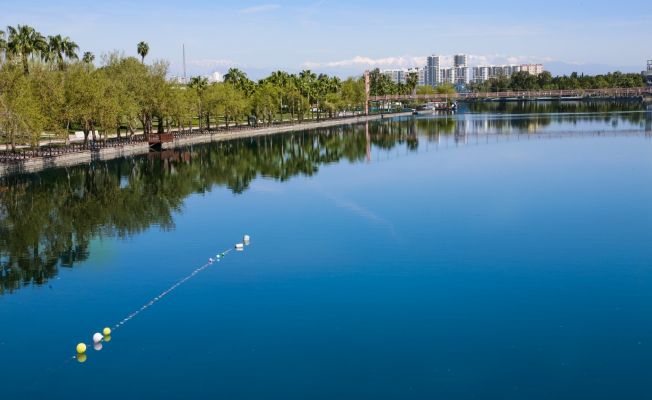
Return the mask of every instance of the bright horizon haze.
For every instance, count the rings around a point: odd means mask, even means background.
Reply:
[[[168,0],[132,2],[121,0],[91,5],[80,0],[62,0],[56,3],[38,0],[3,3],[0,26],[29,24],[45,35],[60,34],[71,37],[80,47],[80,52],[91,51],[100,59],[102,54],[115,50],[123,51],[127,55],[136,55],[136,44],[142,40],[150,44],[148,60],[163,59],[170,62],[170,75],[182,74],[182,43],[186,46],[187,71],[189,76],[217,71],[223,73],[230,67],[239,67],[255,79],[277,69],[295,72],[305,69],[344,76],[358,75],[366,69],[421,66],[428,54],[448,56],[458,53],[469,54],[471,66],[483,63],[518,63],[541,62],[554,74],[567,74],[573,71],[593,74],[617,70],[625,72],[640,72],[652,55],[644,46],[652,41],[652,11],[643,0],[619,2],[616,8],[613,2],[564,1],[554,0],[543,3],[526,3],[519,1],[504,1],[499,4],[472,0],[457,4],[416,0],[408,3],[383,1],[367,2],[323,1],[225,1],[189,0],[182,2]]]

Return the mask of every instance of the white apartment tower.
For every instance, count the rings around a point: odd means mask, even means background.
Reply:
[[[467,55],[463,54],[458,54],[454,56],[454,66],[455,68],[462,67],[467,67],[468,65],[468,60]]]
[[[465,84],[469,83],[469,76],[468,59],[467,55],[463,54],[454,55],[454,59],[453,72],[452,83],[457,84]]]
[[[425,81],[426,85],[435,86],[440,83],[440,56],[435,55],[427,56],[427,61],[425,75]]]

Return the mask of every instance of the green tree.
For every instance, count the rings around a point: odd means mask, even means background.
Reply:
[[[370,71],[370,94],[373,96],[382,96],[396,94],[398,93],[398,89],[396,84],[391,80],[391,78],[384,74],[382,74],[378,68]]]
[[[224,83],[218,83],[213,85],[212,86],[212,100],[210,106],[213,114],[223,116],[226,128],[228,129],[231,123],[244,115],[246,112],[248,104],[244,93],[230,84]]]
[[[249,96],[253,93],[255,84],[246,76],[248,75],[239,69],[235,68],[230,68],[224,76],[224,82],[232,85],[244,93]]]
[[[36,146],[47,121],[37,94],[39,89],[25,74],[11,68],[3,69],[0,78],[0,120],[0,134],[14,152],[18,143]]]
[[[150,100],[150,69],[134,57],[124,57],[117,52],[113,52],[103,56],[103,71],[116,87],[117,96],[116,96],[120,109],[118,125],[118,134],[120,126],[124,126],[129,133],[129,137],[133,135],[138,124],[142,124],[144,131],[148,127],[141,122],[146,120],[147,113],[151,111]],[[93,64],[87,64],[91,69]]]
[[[141,57],[141,61],[144,65],[144,60],[147,55],[149,51],[149,46],[147,42],[142,41],[137,44],[137,52],[140,56]]]
[[[65,57],[69,60],[77,60],[78,58],[77,51],[79,48],[77,44],[68,37],[63,37],[60,35],[56,35],[52,36],[48,36],[48,50],[46,54],[46,61],[55,61],[61,71],[65,66],[64,61]]]
[[[89,64],[93,63],[95,59],[95,55],[91,52],[88,51],[83,53],[82,60],[84,63],[88,63]]]
[[[267,121],[268,125],[272,124],[274,120],[274,115],[279,106],[279,90],[276,86],[269,82],[265,82],[260,85],[258,85],[252,99],[252,110],[257,119],[264,121]]]
[[[25,25],[18,25],[15,27],[9,26],[8,29],[9,34],[7,42],[8,53],[13,56],[19,57],[23,66],[23,70],[25,75],[29,74],[29,58],[35,55],[43,56],[48,50],[47,42],[44,37],[32,27]]]
[[[347,109],[352,111],[358,108],[363,106],[366,99],[365,96],[364,79],[357,79],[349,78],[342,82],[340,90],[343,103]]]
[[[406,81],[406,86],[410,94],[414,95],[415,93],[416,95],[416,90],[418,83],[418,74],[415,72],[409,72]]]
[[[206,116],[207,121],[206,128],[210,130],[210,114],[207,105],[208,105],[207,90],[209,87],[208,80],[203,77],[198,76],[191,78],[188,87],[195,92],[197,101],[197,107],[199,123],[199,129],[201,130],[203,127],[203,117]]]
[[[3,60],[4,54],[7,48],[7,43],[5,35],[5,32],[2,30],[0,30],[0,62]]]
[[[314,107],[313,107],[316,94],[316,85],[317,75],[309,70],[304,70],[299,73],[299,87],[298,87],[302,94],[307,100],[310,111],[313,112]]]

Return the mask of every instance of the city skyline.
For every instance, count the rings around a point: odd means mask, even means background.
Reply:
[[[45,34],[62,33],[77,41],[81,49],[94,52],[98,56],[116,49],[135,56],[137,41],[144,40],[150,44],[150,59],[169,60],[171,75],[180,75],[182,70],[182,44],[186,44],[188,75],[224,72],[230,67],[239,67],[255,78],[277,69],[296,71],[307,69],[345,76],[356,75],[367,68],[406,68],[417,66],[434,50],[441,54],[466,53],[470,64],[514,64],[543,63],[554,75],[574,72],[595,73],[611,71],[640,72],[650,56],[641,46],[622,46],[622,42],[636,36],[638,44],[652,41],[652,14],[646,15],[643,1],[631,1],[616,9],[609,3],[598,1],[586,6],[582,3],[551,1],[544,7],[509,0],[488,8],[479,1],[471,0],[459,5],[433,5],[424,1],[414,1],[407,7],[394,7],[387,1],[347,4],[336,0],[307,3],[296,1],[278,1],[274,2],[189,0],[183,3],[165,0],[157,2],[146,1],[135,4],[121,0],[89,7],[79,0],[64,0],[54,5],[43,0],[3,5],[0,26],[23,24],[31,25]],[[391,27],[392,35],[385,34],[380,27]]]
[[[491,78],[502,76],[508,77],[518,72],[526,72],[533,75],[538,75],[544,72],[544,67],[543,63],[509,64],[469,64],[469,57],[465,54],[459,53],[452,56],[433,55],[426,57],[424,65],[408,68],[400,68],[380,69],[381,73],[387,76],[395,83],[405,84],[410,73],[416,74],[418,86],[437,86],[441,84],[458,84],[481,83]]]

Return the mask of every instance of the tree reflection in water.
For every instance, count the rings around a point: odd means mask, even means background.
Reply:
[[[174,213],[180,212],[185,198],[194,193],[203,193],[217,187],[225,187],[237,194],[245,192],[256,177],[264,176],[284,181],[298,175],[310,176],[316,174],[320,166],[345,160],[353,163],[367,161],[371,150],[388,151],[402,145],[408,152],[418,150],[420,140],[438,141],[443,134],[455,138],[473,133],[529,133],[554,123],[575,123],[579,117],[561,114],[533,115],[523,118],[496,118],[496,112],[535,113],[542,110],[532,105],[507,104],[488,105],[484,104],[470,105],[470,111],[484,111],[484,107],[493,107],[493,114],[467,119],[468,115],[427,118],[404,118],[369,123],[367,132],[364,125],[344,126],[208,144],[130,158],[120,159],[20,176],[7,177],[0,179],[0,295],[33,284],[40,285],[57,275],[58,268],[70,268],[89,258],[89,245],[92,239],[102,236],[123,238],[140,233],[155,224],[166,230],[174,228]],[[608,123],[621,121],[650,129],[650,113],[607,113],[580,117]],[[588,106],[587,111],[602,111],[601,106],[595,110]],[[582,112],[576,105],[573,111]]]

